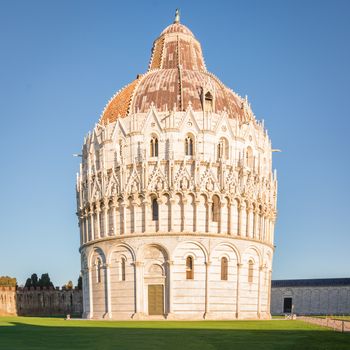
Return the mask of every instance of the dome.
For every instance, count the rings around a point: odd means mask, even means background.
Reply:
[[[161,35],[173,33],[181,33],[193,36],[194,38],[194,35],[190,29],[184,25],[178,22],[175,22],[167,27],[162,31]]]
[[[240,97],[227,87],[216,77],[207,71],[200,44],[189,29],[178,21],[166,27],[154,42],[148,71],[116,93],[107,105],[101,116],[100,123],[105,124],[116,121],[117,117],[125,117],[131,113],[146,113],[152,105],[160,112],[165,112],[170,110],[185,111],[190,105],[194,111],[203,111],[203,95],[209,91],[215,100],[213,111],[219,113],[226,110],[231,118],[243,119],[243,101]]]

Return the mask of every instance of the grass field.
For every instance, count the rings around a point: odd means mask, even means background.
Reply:
[[[150,349],[154,350],[158,349],[169,350],[175,349],[190,350],[194,349],[198,350],[251,349],[281,350],[288,349],[308,350],[319,349],[339,349],[350,350],[350,334],[339,333],[300,321],[273,320],[269,321],[205,321],[199,322],[153,321],[144,322],[134,321],[119,322],[109,321],[95,321],[75,320],[65,321],[57,318],[1,317],[0,322],[0,349],[13,350],[29,349],[33,350],[52,349],[95,349],[102,350],[115,349],[122,350],[133,349],[137,350]]]

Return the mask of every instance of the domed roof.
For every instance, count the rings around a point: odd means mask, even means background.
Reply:
[[[174,23],[168,26],[154,42],[148,71],[142,75],[121,90],[110,100],[101,116],[100,122],[104,124],[116,121],[117,117],[124,117],[132,113],[146,113],[152,105],[160,111],[167,111],[171,110],[184,111],[190,104],[194,111],[203,111],[204,94],[210,92],[214,100],[214,111],[218,113],[226,110],[231,118],[241,118],[243,114],[243,101],[239,96],[229,89],[216,77],[207,71],[204,61],[200,44],[189,29],[185,26],[179,23],[179,14],[177,13]]]
[[[184,25],[178,22],[174,22],[174,23],[165,28],[162,32],[161,35],[173,33],[181,33],[193,36],[194,38],[194,35],[190,29]]]

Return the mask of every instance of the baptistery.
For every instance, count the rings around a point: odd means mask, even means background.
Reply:
[[[175,21],[165,29],[154,42],[147,72],[139,75],[110,99],[93,130],[85,137],[81,155],[82,161],[77,178],[77,209],[80,231],[81,272],[83,283],[84,318],[97,319],[266,319],[270,317],[270,287],[272,266],[277,185],[276,174],[272,170],[272,153],[271,142],[263,123],[256,119],[246,98],[241,97],[223,84],[215,75],[207,71],[200,44],[191,31],[181,23],[177,12]]]

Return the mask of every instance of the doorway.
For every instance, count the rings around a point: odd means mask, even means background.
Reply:
[[[148,285],[148,314],[151,315],[164,315],[164,290],[163,285],[159,284],[155,285],[156,284],[152,285]]]
[[[283,313],[291,313],[292,311],[292,298],[290,297],[286,298],[284,298],[283,311]]]

